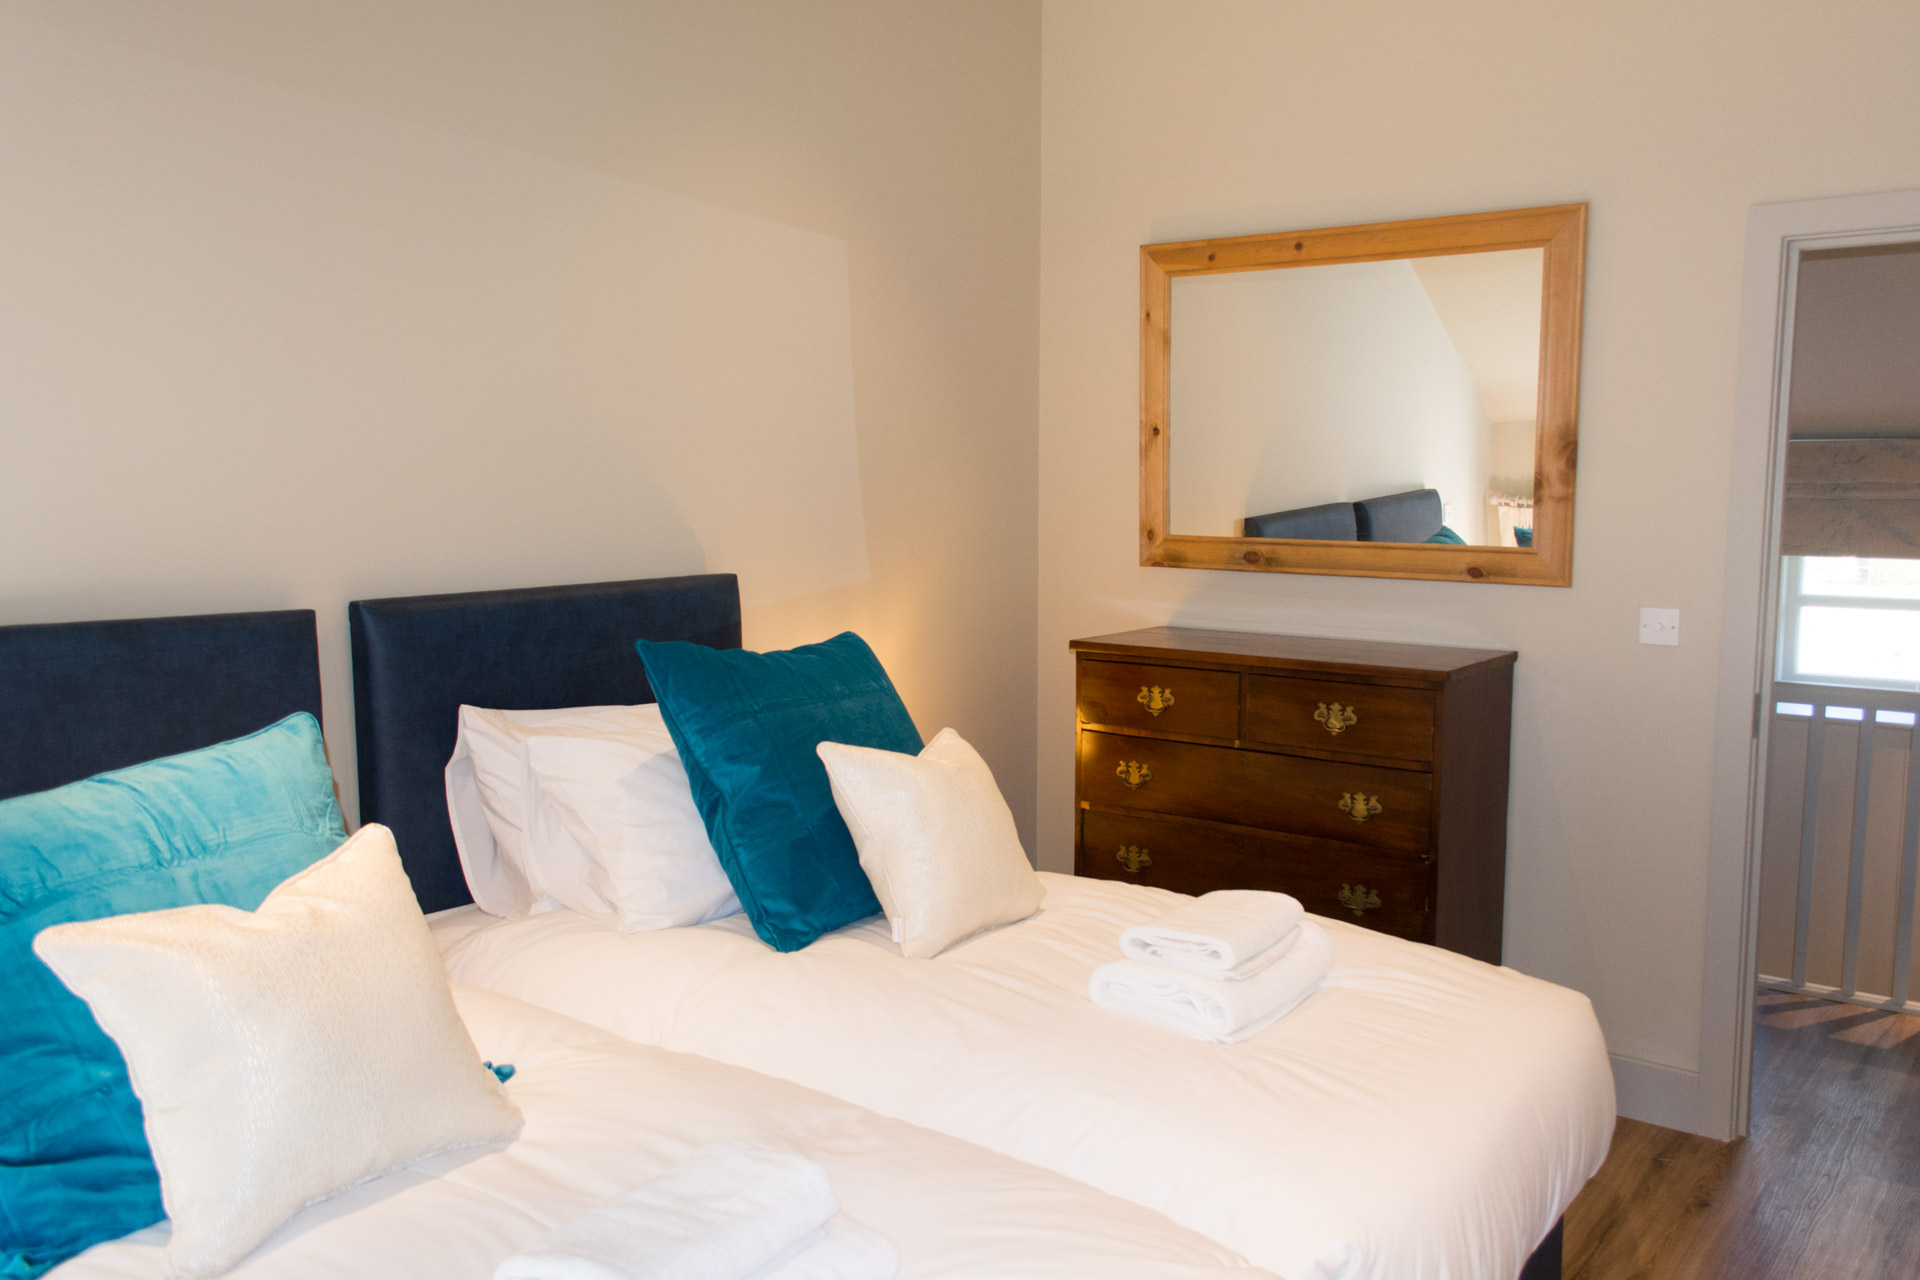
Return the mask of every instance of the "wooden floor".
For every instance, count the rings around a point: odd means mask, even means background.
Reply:
[[[1620,1119],[1608,1161],[1566,1214],[1564,1280],[1719,1277],[1741,1280],[1913,1280],[1920,1275],[1920,1019],[1768,991],[1758,1000],[1752,1134],[1729,1145],[1631,1120]]]

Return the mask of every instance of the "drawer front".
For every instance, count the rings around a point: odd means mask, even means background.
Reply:
[[[1430,691],[1332,681],[1261,675],[1249,678],[1247,740],[1286,746],[1339,751],[1413,761],[1429,761],[1433,755],[1435,695]]]
[[[1088,810],[1083,812],[1079,875],[1125,881],[1194,894],[1222,888],[1254,888],[1290,893],[1312,913],[1346,920],[1420,942],[1431,940],[1429,869],[1425,863],[1308,843],[1298,844],[1179,819],[1158,819]]]
[[[1081,722],[1190,736],[1237,739],[1239,723],[1239,677],[1238,673],[1152,665],[1083,660],[1078,663],[1077,692]]]
[[[1080,798],[1097,806],[1146,810],[1303,834],[1412,853],[1428,851],[1432,775],[1423,772],[1082,731],[1080,746]]]

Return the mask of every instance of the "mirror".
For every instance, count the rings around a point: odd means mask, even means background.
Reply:
[[[1142,249],[1142,564],[1555,585],[1569,585],[1585,205],[1148,246]]]

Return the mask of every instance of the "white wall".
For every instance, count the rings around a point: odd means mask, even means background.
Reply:
[[[1485,503],[1489,425],[1476,384],[1412,265],[1403,260],[1176,278],[1172,290],[1169,528],[1174,533],[1238,537],[1243,517],[1433,487],[1453,507],[1454,529],[1470,542],[1480,541]]]
[[[1533,484],[1536,423],[1531,420],[1514,422],[1496,422],[1491,424],[1489,461],[1490,483],[1497,496],[1531,495]]]
[[[1578,6],[1483,0],[1453,5],[1049,0],[1044,17],[1041,343],[1040,806],[1042,865],[1063,868],[1071,857],[1072,637],[1170,621],[1263,630],[1429,640],[1518,650],[1505,951],[1509,964],[1590,993],[1617,1056],[1628,1113],[1689,1122],[1700,1041],[1711,763],[1745,219],[1754,202],[1920,185],[1920,96],[1911,91],[1920,9],[1902,2],[1835,7],[1797,0],[1731,10],[1706,4]],[[1574,584],[1569,590],[1150,569],[1137,565],[1137,246],[1145,243],[1581,200],[1591,202]],[[1681,607],[1686,641],[1676,649],[1636,644],[1640,605]]]
[[[855,628],[871,639],[927,733],[951,723],[983,749],[1030,836],[1033,768],[1038,13],[1028,2],[904,13],[878,0],[807,4],[329,0],[329,4],[59,1],[0,8],[0,623],[285,606],[319,610],[330,750],[351,813],[354,773],[344,604],[355,597],[718,571],[740,574],[749,646],[775,648]]]

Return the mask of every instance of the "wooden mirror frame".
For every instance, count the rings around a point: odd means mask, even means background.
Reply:
[[[1143,246],[1141,252],[1141,469],[1140,564],[1151,566],[1559,586],[1571,584],[1586,204],[1569,205]],[[1528,248],[1544,249],[1540,373],[1535,445],[1533,546],[1523,547],[1273,539],[1168,533],[1170,432],[1171,282],[1177,277]]]

